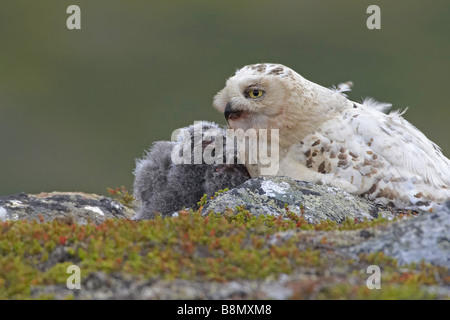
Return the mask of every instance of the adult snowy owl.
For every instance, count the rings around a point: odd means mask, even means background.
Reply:
[[[307,80],[288,67],[278,64],[256,64],[243,67],[227,80],[226,85],[214,98],[214,107],[224,114],[231,129],[279,129],[279,167],[277,175],[284,175],[296,179],[339,187],[349,192],[365,196],[377,203],[405,209],[428,210],[450,198],[450,160],[444,156],[437,145],[432,142],[421,132],[401,116],[403,113],[396,111],[386,114],[391,105],[367,99],[361,103],[350,101],[343,92],[350,90],[345,84],[337,88],[329,89]],[[260,175],[261,164],[250,165],[245,163],[252,178]]]

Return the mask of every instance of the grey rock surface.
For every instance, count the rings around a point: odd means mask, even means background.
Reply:
[[[176,279],[171,281],[160,279],[144,279],[127,274],[94,272],[82,278],[82,290],[70,290],[64,285],[53,285],[30,287],[31,297],[38,298],[47,294],[56,299],[71,297],[75,299],[291,299],[304,286],[314,282],[315,293],[307,297],[312,299],[330,284],[341,281],[345,285],[351,271],[350,265],[331,266],[324,275],[319,270],[300,268],[292,274],[254,280],[239,279],[225,283],[219,282]],[[439,211],[399,220],[379,228],[339,231],[290,230],[276,233],[269,238],[269,245],[278,246],[287,241],[296,241],[299,250],[320,249],[329,257],[334,256],[344,259],[358,259],[358,254],[380,251],[398,260],[400,264],[424,261],[450,268],[450,200]],[[311,184],[282,177],[252,179],[236,188],[224,193],[209,201],[201,212],[206,215],[210,209],[220,213],[228,207],[244,205],[254,214],[286,215],[285,202],[290,210],[304,215],[313,224],[324,218],[339,222],[346,218],[372,219],[380,208],[375,206],[369,201],[333,188]],[[100,223],[108,218],[125,219],[134,216],[134,211],[107,197],[90,194],[53,192],[34,195],[20,194],[0,197],[0,221],[11,220],[39,220],[50,221],[57,219],[84,224],[88,222]],[[73,260],[66,247],[61,246],[50,252],[48,260],[38,265],[39,269],[44,272],[56,264]],[[448,298],[450,291],[448,285],[443,284],[429,289],[436,290],[438,297]],[[321,242],[325,237],[332,246]],[[382,214],[396,215],[386,210]]]
[[[194,281],[179,279],[175,279],[171,281],[163,280],[144,280],[118,274],[106,274],[102,272],[97,272],[89,275],[83,282],[80,290],[69,289],[65,286],[61,285],[54,285],[42,287],[33,287],[31,290],[31,296],[37,298],[42,295],[50,294],[56,299],[64,299],[71,295],[78,300],[101,300],[110,299],[141,300],[192,299],[196,300],[201,299],[275,299],[282,300],[290,298],[292,294],[292,290],[288,285],[296,276],[281,275],[278,279],[258,280],[241,280],[226,282],[216,282]]]
[[[311,223],[317,223],[321,220],[329,220],[341,222],[348,218],[352,219],[356,218],[361,220],[366,219],[371,220],[377,217],[380,213],[391,219],[395,215],[387,210],[382,211],[369,200],[348,193],[337,188],[294,180],[287,177],[277,176],[273,177],[261,177],[252,179],[233,189],[219,195],[206,203],[201,214],[206,215],[210,212],[221,213],[228,209],[233,209],[242,205],[254,215],[286,215],[285,203],[289,210],[297,214],[302,214]]]
[[[398,260],[399,264],[406,264],[414,262],[418,263],[423,259],[424,261],[450,268],[450,201],[447,201],[439,210],[433,213],[425,213],[417,217],[395,222],[388,226],[386,230],[376,237],[353,247],[347,251],[356,255],[363,252],[368,253],[380,251]]]
[[[109,218],[130,218],[134,215],[134,210],[127,208],[118,201],[107,197],[79,192],[50,192],[52,193],[29,194],[24,193],[0,197],[0,221],[13,220],[39,220],[41,215],[44,221],[51,221],[55,219],[61,219],[68,222],[76,222],[79,224],[86,224],[90,221],[98,224]]]

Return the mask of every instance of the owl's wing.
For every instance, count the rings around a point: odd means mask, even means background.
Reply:
[[[405,119],[401,115],[405,112],[394,111],[389,114],[385,114],[375,109],[362,105],[358,106],[344,115],[348,124],[352,129],[355,134],[361,136],[363,140],[374,153],[385,159],[387,163],[401,173],[402,177],[409,177],[414,180],[423,180],[423,182],[437,187],[446,186],[450,186],[450,160],[445,157],[438,146],[431,141],[420,131]]]
[[[433,198],[443,200],[450,197],[450,162],[441,152],[438,147],[429,140],[418,130],[408,122],[397,111],[387,115],[372,107],[355,103],[354,108],[347,110],[323,124],[315,133],[308,136],[299,144],[295,146],[295,161],[306,164],[307,171],[293,168],[289,170],[298,170],[301,176],[310,181],[320,181],[338,186],[343,185],[345,190],[368,196],[368,198],[383,203],[391,202],[400,207],[422,206],[427,208],[427,199]],[[349,182],[358,191],[352,191],[350,187],[345,187],[345,182]],[[322,177],[316,174],[320,173]]]

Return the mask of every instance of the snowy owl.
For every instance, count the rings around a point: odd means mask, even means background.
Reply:
[[[349,85],[343,85],[330,89],[323,87],[304,78],[291,69],[283,65],[262,63],[243,67],[227,80],[226,85],[214,98],[214,107],[224,114],[231,129],[279,129],[279,163],[277,175],[282,175],[301,180],[338,187],[348,192],[365,196],[376,203],[404,209],[429,210],[450,198],[450,160],[443,155],[439,147],[428,139],[424,134],[402,117],[403,113],[396,111],[385,113],[392,105],[367,99],[360,103],[350,101],[343,92],[349,90]],[[262,164],[245,163],[252,178],[260,175]]]

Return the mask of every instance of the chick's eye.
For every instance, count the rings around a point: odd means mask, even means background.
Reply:
[[[260,97],[265,93],[261,90],[253,89],[255,90],[249,90],[246,92],[248,96],[248,97],[252,98],[256,98]]]

